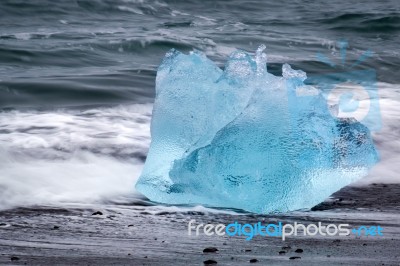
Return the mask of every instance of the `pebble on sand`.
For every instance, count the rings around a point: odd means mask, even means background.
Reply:
[[[204,253],[214,253],[218,251],[218,249],[214,247],[208,247],[204,249],[203,252]]]

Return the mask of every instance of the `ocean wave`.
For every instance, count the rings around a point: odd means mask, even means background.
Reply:
[[[99,108],[84,110],[23,111],[0,112],[0,209],[38,204],[90,203],[109,200],[125,195],[134,195],[133,186],[145,160],[150,140],[149,135],[149,128],[151,112],[151,105],[132,105],[110,108]]]
[[[28,12],[44,16],[59,16],[77,13],[78,15],[85,14],[92,16],[113,12],[122,15],[126,12],[140,15],[147,14],[151,14],[165,12],[170,12],[171,10],[165,2],[156,0],[154,1],[146,0],[148,1],[109,0],[99,0],[95,1],[89,0],[63,1],[59,1],[55,2],[50,0],[42,0],[26,2],[26,1],[21,2],[9,0],[5,0],[0,2],[0,14],[8,17],[13,16],[24,15]]]
[[[151,104],[143,105],[127,105],[108,108],[99,108],[83,110],[65,110],[61,109],[50,111],[8,111],[0,113],[0,141],[2,150],[7,152],[13,158],[20,156],[26,159],[63,160],[68,160],[78,152],[83,151],[98,155],[107,156],[127,160],[136,160],[141,163],[145,160],[149,143],[149,127],[151,116]]]
[[[75,73],[71,74],[67,73],[54,75],[50,72],[48,77],[28,78],[29,73],[21,73],[16,70],[18,77],[12,76],[0,81],[0,108],[38,107],[43,108],[48,107],[50,108],[55,105],[59,107],[72,107],[100,105],[114,105],[124,103],[143,103],[152,102],[154,95],[154,85],[155,71],[144,70],[116,71],[116,73],[102,73],[95,69],[80,68],[84,72],[95,72],[91,74],[81,75]],[[59,73],[65,71],[59,68],[52,70]]]
[[[384,33],[392,33],[396,32],[400,30],[400,17],[398,13],[388,14],[361,13],[347,13],[336,16],[332,18],[320,20],[323,23],[327,25],[332,29],[339,30],[344,30],[369,33],[371,34],[374,33],[386,34]]]

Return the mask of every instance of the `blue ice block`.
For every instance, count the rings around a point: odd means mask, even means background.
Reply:
[[[287,63],[282,66],[282,77],[267,73],[265,47],[261,46],[254,56],[242,51],[232,53],[223,71],[199,51],[191,52],[188,56],[173,49],[167,54],[157,72],[156,92],[151,129],[152,141],[143,172],[136,185],[137,190],[153,201],[171,204],[199,204],[216,207],[236,208],[258,213],[284,212],[311,207],[322,201],[334,192],[367,174],[368,170],[379,160],[368,128],[353,119],[339,119],[331,115],[325,99],[316,88],[304,85],[305,72],[292,69]]]

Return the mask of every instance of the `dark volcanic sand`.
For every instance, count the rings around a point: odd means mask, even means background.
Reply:
[[[206,261],[216,261],[220,265],[400,265],[400,185],[373,184],[367,187],[347,187],[334,194],[332,198],[308,211],[291,213],[286,215],[234,215],[227,213],[214,213],[207,209],[201,211],[185,210],[172,207],[161,208],[156,206],[96,205],[63,208],[47,207],[21,208],[0,212],[0,264],[58,265],[202,265]],[[236,221],[243,223],[252,223],[263,221],[291,223],[295,221],[305,223],[348,223],[352,225],[381,225],[384,229],[384,236],[376,237],[303,237],[290,237],[284,242],[279,238],[258,236],[247,242],[244,237],[212,236],[188,236],[187,225],[190,219],[195,219],[197,223],[222,223],[226,224]],[[207,248],[218,248],[217,252],[202,252]]]

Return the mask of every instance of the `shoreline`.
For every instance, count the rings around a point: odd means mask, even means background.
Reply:
[[[47,207],[19,208],[0,212],[0,264],[31,265],[129,265],[201,265],[205,262],[215,261],[220,265],[246,265],[252,262],[256,265],[336,265],[340,264],[359,265],[398,265],[400,258],[398,251],[400,244],[400,185],[392,184],[376,184],[365,187],[347,187],[333,194],[331,198],[310,210],[283,214],[271,215],[212,213],[197,211],[179,211],[175,210],[154,212],[148,211],[148,206],[106,205],[95,205],[82,208]],[[203,234],[197,236],[188,236],[188,222],[193,218],[199,223],[229,223],[236,221],[243,223],[251,223],[262,221],[302,222],[306,224],[318,221],[329,223],[348,223],[352,225],[382,225],[385,234],[381,237],[360,236],[332,237],[289,236],[285,242],[277,237],[269,237],[255,236],[251,241],[246,241],[243,236],[207,236]],[[217,248],[216,252],[203,253],[204,248]],[[298,248],[302,253],[295,252]]]

